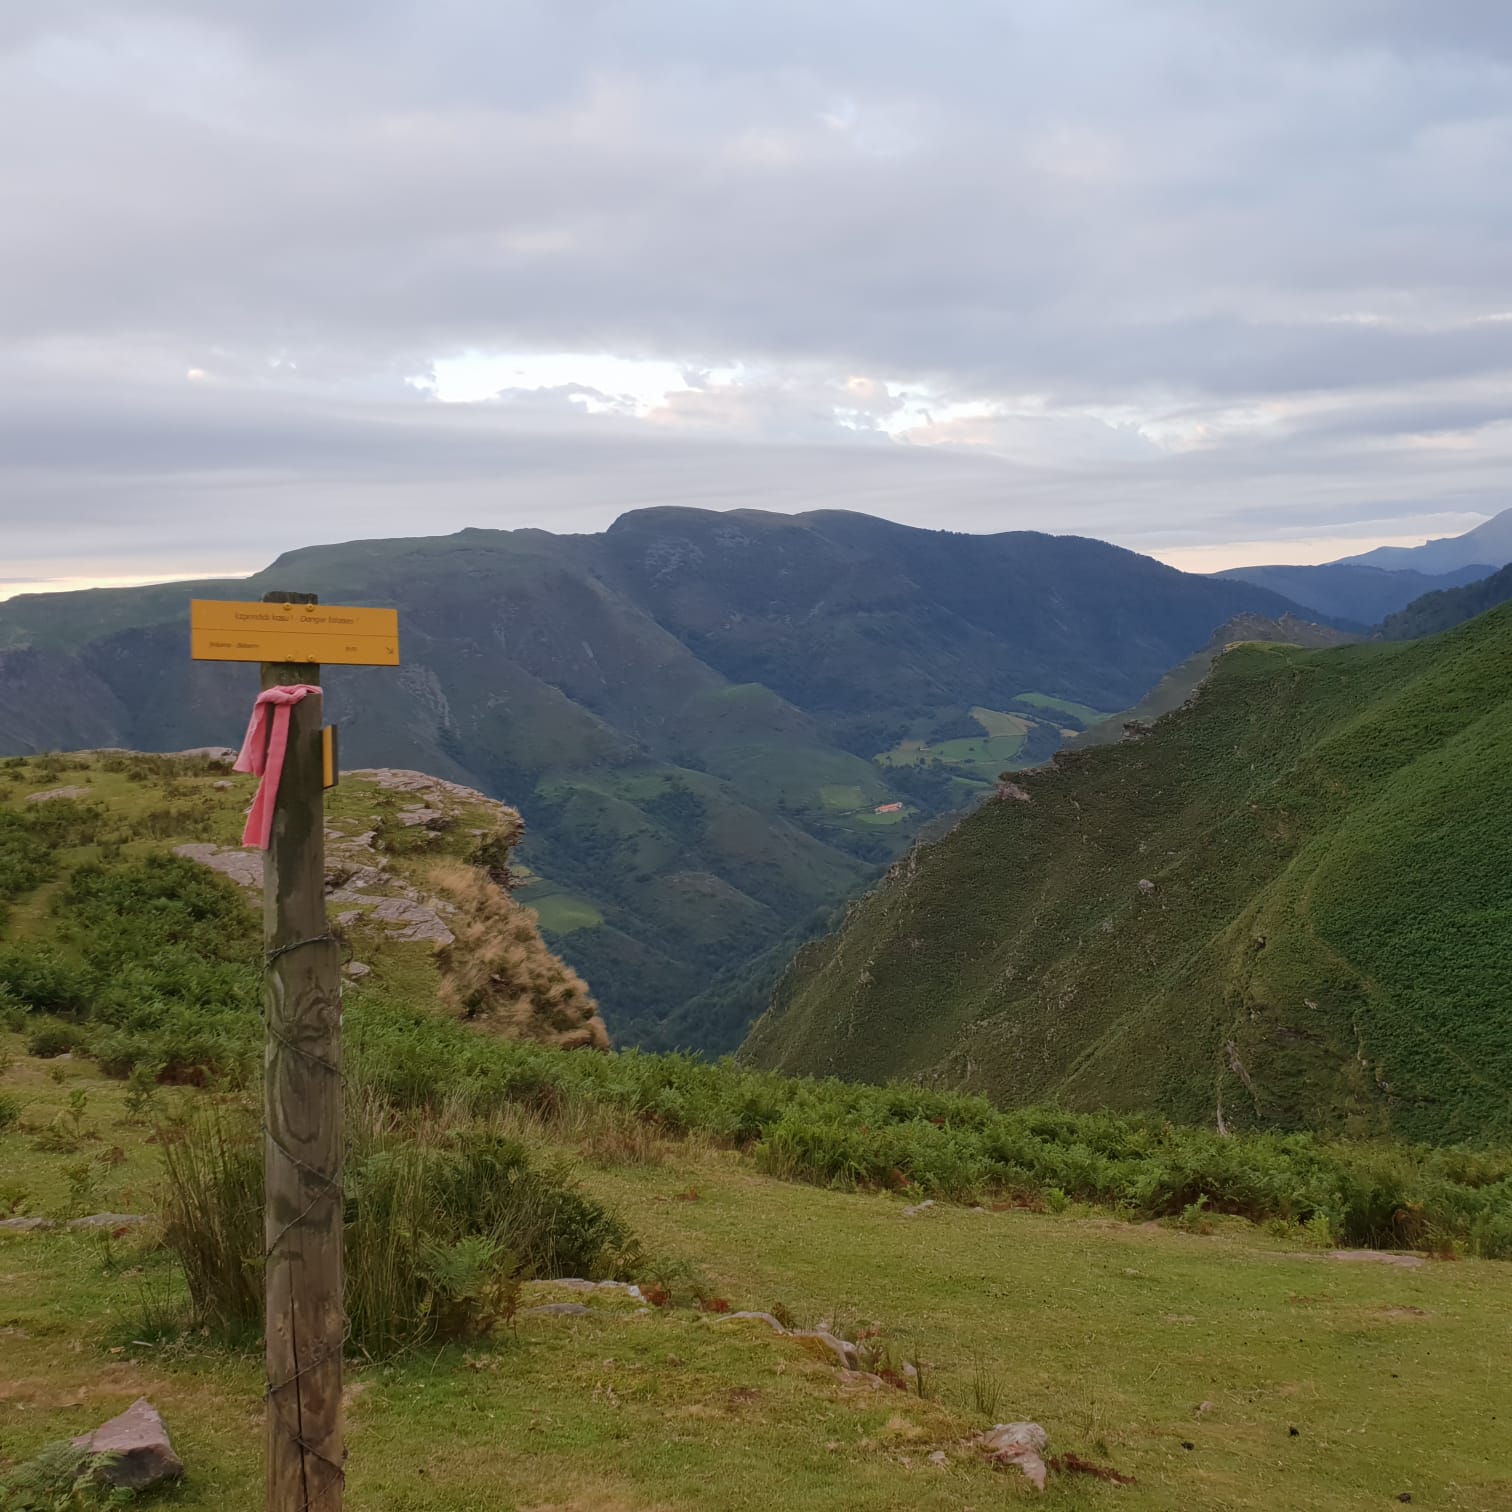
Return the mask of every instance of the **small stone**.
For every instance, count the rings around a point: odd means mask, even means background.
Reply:
[[[90,1433],[74,1438],[73,1447],[89,1455],[108,1456],[100,1461],[96,1474],[109,1485],[134,1491],[146,1490],[183,1476],[184,1466],[172,1446],[166,1426],[156,1408],[144,1397],[138,1399],[125,1411]]]
[[[231,789],[233,785],[230,781],[223,779],[215,781],[212,785],[213,789],[217,791],[227,791]]]
[[[1149,879],[1140,879],[1137,885],[1140,891],[1147,895],[1154,892],[1156,888],[1156,884]]]
[[[936,1204],[934,1199],[927,1199],[922,1202],[902,1209],[902,1216],[913,1217],[933,1208]]]
[[[359,980],[370,975],[372,970],[371,966],[361,961],[352,960],[347,962],[343,967],[343,971],[346,976],[354,980]]]
[[[1210,1412],[1213,1408],[1213,1403],[1209,1400],[1205,1400],[1198,1404],[1195,1410],[1198,1416],[1203,1416]]]
[[[942,1467],[946,1466],[948,1459],[946,1453],[942,1450],[936,1450],[928,1456],[929,1462],[937,1466]]]

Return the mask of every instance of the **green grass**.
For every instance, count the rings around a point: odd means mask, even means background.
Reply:
[[[1032,708],[1070,716],[1086,727],[1108,717],[1108,711],[1095,709],[1083,703],[1035,692],[1017,694],[1014,701]]]
[[[564,936],[581,929],[599,928],[605,921],[602,912],[589,900],[559,892],[540,892],[527,888],[517,894],[521,902],[536,912],[542,929],[553,935]]]
[[[819,793],[820,801],[825,808],[847,812],[853,812],[863,807],[867,797],[859,785],[833,784],[826,784],[820,786]]]
[[[1022,717],[978,707],[970,712],[987,733],[981,738],[960,738],[929,744],[917,739],[906,739],[876,757],[876,762],[883,767],[911,766],[935,760],[963,774],[989,781],[1018,758],[1028,738],[1031,723]]]
[[[749,1045],[760,1064],[878,1079],[900,1074],[985,1092],[1006,1103],[1053,1100],[1069,1107],[1160,1107],[1183,1121],[1239,1127],[1333,1128],[1447,1141],[1512,1137],[1512,1036],[1506,1021],[1505,941],[1512,926],[1512,812],[1502,798],[1512,778],[1512,705],[1507,696],[1512,610],[1505,607],[1433,641],[1320,650],[1244,644],[1222,656],[1196,699],[1138,741],[1071,754],[1020,779],[1031,801],[987,804],[852,911],[842,932],[803,951]]]
[[[828,1319],[850,1332],[874,1324],[895,1356],[922,1362],[929,1397],[845,1386],[833,1365],[760,1325],[720,1322],[686,1306],[640,1313],[632,1302],[591,1298],[589,1318],[527,1318],[468,1348],[418,1349],[386,1365],[348,1365],[348,1501],[373,1512],[476,1512],[499,1506],[641,1512],[662,1508],[947,1510],[1035,1502],[1021,1476],[989,1470],[968,1444],[982,1426],[972,1381],[984,1372],[1000,1384],[997,1418],[1041,1421],[1054,1454],[1072,1452],[1136,1478],[1117,1491],[1085,1476],[1055,1475],[1050,1495],[1066,1509],[1196,1507],[1368,1512],[1408,1492],[1416,1505],[1495,1509],[1512,1493],[1501,1404],[1512,1398],[1512,1355],[1502,1346],[1512,1267],[1469,1260],[1408,1270],[1342,1262],[1240,1225],[1201,1234],[1115,1223],[1095,1216],[938,1207],[908,1218],[899,1197],[828,1191],[765,1177],[736,1151],[666,1140],[650,1160],[606,1163],[581,1156],[580,1181],[661,1255],[678,1257],[704,1273],[706,1290],[736,1308],[786,1308],[802,1326]],[[260,1494],[261,1359],[154,1325],[182,1295],[169,1257],[146,1238],[0,1234],[5,1348],[0,1364],[0,1454],[13,1461],[95,1425],[145,1393],[163,1412],[189,1473],[168,1504],[200,1509],[252,1506]],[[157,1155],[144,1127],[125,1121],[120,1088],[72,1065],[63,1088],[25,1059],[0,1078],[34,1100],[28,1118],[45,1119],[77,1085],[87,1087],[101,1139],[119,1142],[126,1158],[98,1195],[103,1206],[140,1206]],[[8,1176],[59,1193],[61,1162],[12,1133],[0,1136]],[[539,1125],[529,1136],[545,1154],[577,1151],[564,1132]],[[528,1287],[526,1305],[575,1297]]]
[[[912,811],[906,807],[899,810],[885,813],[870,812],[854,815],[854,822],[869,827],[885,828],[907,822],[912,816]]]

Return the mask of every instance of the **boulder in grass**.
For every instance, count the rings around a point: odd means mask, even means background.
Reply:
[[[149,1490],[182,1477],[185,1467],[173,1448],[165,1423],[155,1407],[144,1397],[136,1400],[131,1406],[90,1433],[76,1437],[72,1442],[73,1448],[97,1460],[96,1475],[109,1485],[133,1491]]]
[[[993,1464],[999,1467],[1017,1466],[1038,1490],[1043,1491],[1046,1483],[1046,1467],[1043,1456],[1048,1443],[1048,1435],[1041,1425],[1029,1421],[996,1425],[981,1436],[977,1443]]]

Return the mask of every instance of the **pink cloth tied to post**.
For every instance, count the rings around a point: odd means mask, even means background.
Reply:
[[[241,844],[263,850],[269,849],[274,811],[286,752],[292,707],[310,695],[322,696],[319,685],[277,685],[261,693],[256,700],[244,741],[232,770],[258,775],[261,780],[247,818]]]

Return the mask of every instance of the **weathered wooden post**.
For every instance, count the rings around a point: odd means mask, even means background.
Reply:
[[[264,926],[267,957],[264,986],[265,1354],[267,1390],[267,1512],[323,1512],[342,1507],[344,1454],[341,1426],[342,1362],[344,1340],[340,961],[337,943],[328,930],[324,889],[323,698],[310,696],[290,707],[287,744],[264,864]],[[318,683],[320,668],[314,663],[263,662],[262,687]],[[315,595],[269,593],[266,603],[315,604]]]
[[[341,1512],[345,1482],[341,1413],[344,1306],[340,964],[337,942],[328,929],[324,887],[324,786],[335,781],[322,735],[323,696],[312,692],[278,711],[288,721],[281,766],[269,756],[268,767],[277,774],[264,860],[265,975],[264,986],[265,1353],[267,1406],[266,1512]],[[268,593],[259,604],[196,600],[191,603],[191,653],[196,660],[260,661],[263,690],[301,684],[317,689],[322,661],[359,665],[399,665],[395,611],[321,607],[313,594]],[[278,741],[275,719],[268,721],[271,741]]]

